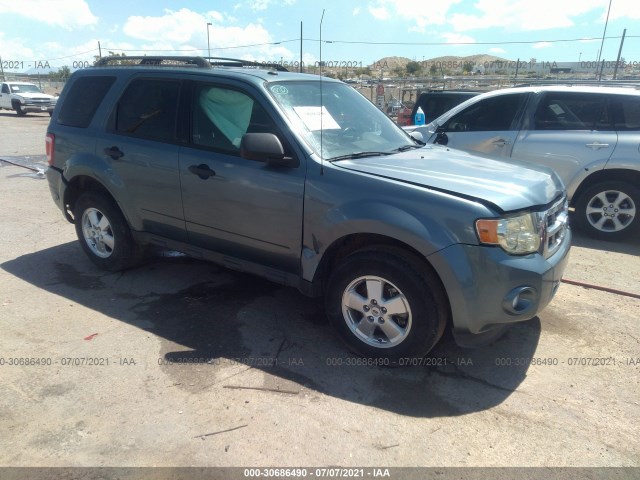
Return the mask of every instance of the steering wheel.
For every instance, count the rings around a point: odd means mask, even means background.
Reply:
[[[354,140],[361,138],[360,131],[352,127],[346,127],[341,133],[341,137],[344,138],[351,138]]]

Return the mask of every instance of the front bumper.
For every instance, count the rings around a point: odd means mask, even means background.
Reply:
[[[28,103],[24,103],[26,104],[21,104],[21,108],[25,111],[30,113],[39,112],[47,112],[52,113],[55,108],[56,104],[48,104]]]
[[[466,245],[456,244],[432,255],[428,258],[439,274],[449,297],[454,334],[461,344],[483,343],[484,339],[491,339],[508,324],[528,320],[534,317],[545,308],[555,295],[568,261],[571,241],[571,231],[567,229],[565,238],[556,252],[548,258],[536,253],[524,256],[511,256],[498,247]]]

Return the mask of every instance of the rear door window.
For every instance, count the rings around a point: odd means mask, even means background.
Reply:
[[[57,122],[63,125],[82,128],[88,127],[92,120],[99,106],[110,88],[115,81],[115,77],[111,76],[85,76],[78,79],[74,82],[61,105],[57,118]]]
[[[544,96],[537,108],[534,117],[534,130],[596,130],[605,131],[613,129],[612,120],[607,100],[607,96],[602,94],[577,93],[569,92],[550,92]]]
[[[130,136],[165,142],[175,142],[177,138],[176,131],[178,104],[180,92],[180,82],[171,80],[154,79],[136,79],[126,89],[119,101],[114,112],[115,118],[111,123],[114,127],[115,133]]]
[[[617,95],[612,97],[616,104],[615,125],[615,129],[619,131],[640,131],[640,96],[631,96]]]

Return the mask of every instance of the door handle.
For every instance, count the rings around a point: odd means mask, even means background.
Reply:
[[[215,171],[212,170],[208,165],[204,164],[198,165],[192,165],[187,168],[192,173],[196,175],[201,179],[205,180],[210,177],[216,175]]]
[[[123,157],[125,155],[124,154],[117,146],[114,146],[110,147],[104,148],[104,153],[108,156],[115,160],[117,160]]]
[[[492,144],[496,146],[500,146],[501,147],[506,145],[510,145],[511,143],[510,141],[503,139],[498,139],[492,142]]]
[[[590,148],[593,150],[598,150],[602,148],[608,148],[610,144],[606,144],[597,142],[592,142],[594,143],[586,144],[586,147]]]

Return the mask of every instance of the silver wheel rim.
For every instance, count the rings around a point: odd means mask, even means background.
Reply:
[[[412,326],[412,317],[409,303],[404,295],[394,284],[383,278],[375,276],[362,276],[352,281],[346,288],[342,297],[342,311],[344,320],[351,331],[360,341],[377,348],[389,348],[397,346],[407,338]]]
[[[85,241],[92,253],[101,258],[107,258],[112,255],[115,244],[113,230],[107,217],[97,209],[93,208],[89,208],[84,211],[81,221],[82,223],[82,229]]]
[[[611,233],[620,231],[628,227],[633,221],[636,215],[636,206],[631,197],[623,192],[615,190],[607,190],[597,194],[590,199],[586,208],[586,216],[590,225],[601,232]]]

